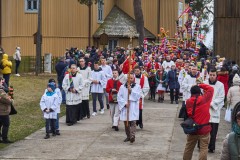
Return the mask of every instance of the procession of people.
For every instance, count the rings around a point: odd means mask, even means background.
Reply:
[[[115,131],[119,131],[119,123],[123,120],[127,137],[124,142],[130,141],[132,143],[135,141],[136,127],[143,128],[144,120],[143,112],[144,108],[144,101],[148,100],[159,104],[159,108],[162,103],[177,104],[182,100],[179,118],[187,119],[189,117],[186,102],[191,96],[191,88],[201,82],[214,88],[214,93],[212,101],[208,107],[210,116],[208,121],[211,131],[208,136],[209,142],[208,151],[214,154],[216,139],[220,117],[220,110],[225,104],[227,94],[226,89],[231,86],[233,82],[227,82],[227,87],[218,79],[223,75],[230,76],[232,72],[238,74],[239,67],[227,59],[212,55],[210,50],[204,50],[207,52],[201,54],[190,48],[181,48],[173,50],[173,43],[167,42],[169,46],[164,48],[164,46],[152,43],[147,43],[142,47],[129,48],[117,47],[112,51],[103,50],[93,47],[87,47],[86,50],[80,50],[73,48],[67,50],[64,57],[61,57],[59,63],[55,66],[58,74],[58,79],[63,79],[63,82],[59,82],[62,86],[62,95],[66,97],[64,102],[67,106],[67,115],[66,122],[69,126],[74,125],[77,121],[86,119],[94,116],[98,116],[98,112],[105,115],[107,109],[110,114],[109,122]],[[73,95],[81,96],[75,106],[75,110],[69,112],[69,101],[74,102]],[[92,106],[89,106],[89,97],[92,97]],[[201,41],[197,46],[205,46]],[[166,101],[166,96],[170,96],[170,101]],[[78,79],[79,84],[71,83]],[[69,118],[74,120],[69,121]],[[66,67],[60,67],[61,65]],[[62,68],[60,72],[59,68]]]

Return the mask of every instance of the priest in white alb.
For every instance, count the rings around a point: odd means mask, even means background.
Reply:
[[[134,74],[130,74],[130,84],[127,82],[121,86],[118,93],[117,98],[118,103],[120,112],[120,120],[123,121],[124,121],[125,129],[125,130],[127,137],[124,141],[124,142],[128,142],[129,140],[132,144],[135,140],[136,124],[136,122],[139,118],[139,101],[141,97],[141,89],[140,85],[136,84]],[[127,108],[129,108],[129,114],[127,114]],[[128,100],[128,93],[130,93],[129,98]]]

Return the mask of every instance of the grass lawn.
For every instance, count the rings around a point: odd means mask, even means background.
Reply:
[[[54,78],[56,81],[56,76],[45,75],[37,76],[39,77],[28,75],[27,76],[15,77],[13,74],[10,78],[10,83],[14,88],[14,105],[16,109],[18,112],[18,114],[10,116],[11,121],[10,119],[9,139],[12,141],[17,141],[23,139],[27,136],[43,127],[44,127],[44,121],[41,110],[39,105],[40,99],[43,93],[46,88],[48,81],[50,78]],[[65,115],[65,107],[61,105],[61,115]],[[7,145],[0,143],[0,149],[1,149],[7,146]]]

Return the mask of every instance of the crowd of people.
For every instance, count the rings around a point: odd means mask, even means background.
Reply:
[[[122,47],[116,47],[115,51],[101,50],[94,47],[87,47],[85,51],[72,48],[66,51],[65,55],[61,57],[55,67],[57,74],[57,81],[50,79],[48,85],[40,102],[41,109],[46,120],[46,139],[50,138],[50,132],[53,136],[60,135],[59,126],[60,104],[66,104],[66,125],[71,126],[81,120],[104,113],[106,109],[110,109],[112,129],[118,131],[119,121],[123,121],[127,137],[124,141],[133,143],[135,139],[136,126],[143,128],[143,108],[145,100],[161,103],[168,103],[164,97],[170,93],[170,103],[179,104],[179,97],[182,97],[182,106],[179,113],[179,118],[185,119],[192,117],[199,126],[203,125],[193,134],[188,135],[185,149],[183,159],[191,159],[196,143],[200,149],[200,159],[206,159],[207,151],[214,154],[215,148],[216,138],[220,121],[220,112],[223,106],[234,110],[238,103],[238,98],[240,94],[239,85],[240,85],[239,68],[235,61],[230,61],[219,56],[214,56],[208,52],[205,47],[201,47],[196,57],[195,50],[169,51],[163,52],[157,46],[153,45],[146,48],[137,47],[133,49],[126,49]],[[235,111],[233,132],[238,135],[238,124],[239,110]],[[91,114],[89,104],[90,94],[92,99],[92,108],[93,112]],[[7,133],[3,125],[2,130],[2,140]],[[1,83],[0,88],[4,88],[3,85],[9,83]],[[197,106],[193,115],[193,106]],[[97,108],[97,99],[99,103],[99,108]],[[8,58],[5,55],[3,60]],[[5,80],[9,80],[6,76]],[[11,103],[11,98],[8,102]]]

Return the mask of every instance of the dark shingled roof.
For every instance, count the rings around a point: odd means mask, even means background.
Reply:
[[[94,34],[93,37],[98,38],[102,34],[105,32],[109,37],[127,37],[129,36],[125,33],[132,27],[134,29],[134,33],[135,33],[134,37],[138,37],[137,31],[136,29],[135,20],[119,8],[116,6],[114,6],[110,13],[108,15],[105,19],[103,23],[102,23]],[[145,28],[145,37],[147,38],[154,39],[156,38],[154,34],[153,34]]]

